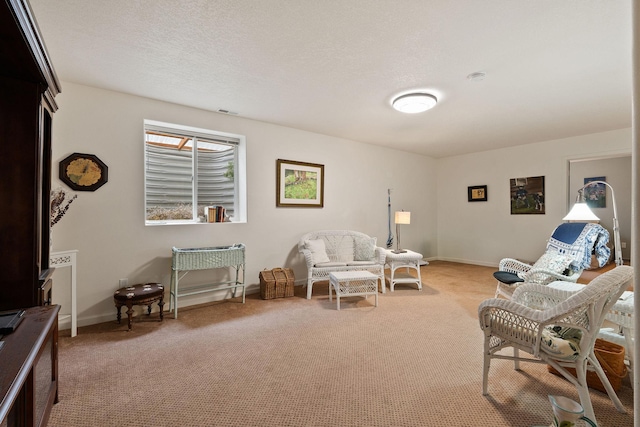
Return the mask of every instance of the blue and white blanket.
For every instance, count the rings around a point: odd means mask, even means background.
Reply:
[[[590,223],[563,223],[555,229],[551,237],[548,242],[546,252],[565,254],[571,257],[573,260],[569,266],[574,270],[581,270],[590,268],[592,254],[596,257],[599,267],[604,266],[610,258],[611,251],[607,244],[609,241],[609,233],[605,228],[598,224]]]

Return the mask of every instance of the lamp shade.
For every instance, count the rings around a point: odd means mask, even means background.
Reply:
[[[437,100],[435,96],[425,93],[411,93],[400,96],[394,99],[392,103],[393,108],[404,113],[418,113],[426,111],[436,106]]]
[[[584,221],[582,222],[591,221],[598,221],[600,220],[591,210],[586,203],[582,202],[577,202],[573,207],[569,213],[562,219],[565,221]]]
[[[395,224],[410,224],[410,217],[411,213],[410,212],[400,211],[396,211],[395,214]]]

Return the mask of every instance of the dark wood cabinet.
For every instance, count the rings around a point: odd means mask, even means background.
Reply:
[[[58,379],[57,349],[58,345],[58,306],[51,306],[52,272],[49,263],[51,168],[51,137],[52,115],[58,109],[54,99],[60,91],[60,85],[54,71],[27,0],[0,0],[0,148],[2,163],[0,170],[0,257],[3,263],[3,273],[0,282],[0,311],[27,308],[25,318],[15,331],[3,338],[0,358],[0,426],[46,426],[52,404],[57,401]]]
[[[46,427],[52,405],[58,400],[58,326],[57,317],[60,306],[50,305],[51,306],[34,307],[27,309],[23,319],[14,332],[4,337],[0,351],[0,363],[2,367],[0,374],[0,427]]]
[[[0,148],[4,165],[0,169],[0,258],[3,262],[3,275],[0,284],[0,311],[46,304],[50,301],[52,271],[49,267],[51,164],[51,135],[52,115],[57,109],[54,99],[60,90],[60,85],[52,66],[27,0],[0,0]]]

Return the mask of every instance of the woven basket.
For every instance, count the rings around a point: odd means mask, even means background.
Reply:
[[[270,299],[294,296],[294,274],[291,268],[275,268],[270,270],[264,270],[259,273],[261,299]]]
[[[622,381],[627,374],[627,368],[624,362],[625,354],[625,348],[619,345],[602,339],[596,339],[594,350],[596,356],[614,390],[617,391],[620,389]],[[586,377],[588,386],[595,389],[606,393],[604,386],[597,375],[595,371],[587,371]],[[558,371],[548,364],[548,371],[556,375],[561,375]],[[566,369],[573,375],[576,375],[575,369],[570,368]]]

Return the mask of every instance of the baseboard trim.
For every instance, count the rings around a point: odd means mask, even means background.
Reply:
[[[454,262],[459,263],[476,265],[489,267],[493,267],[498,268],[498,264],[490,262],[488,262],[472,260],[456,258],[442,257],[437,257],[433,260],[441,261]]]
[[[180,301],[180,308],[222,300],[229,298],[229,290],[222,290],[218,292],[207,293],[207,296],[193,297],[182,297]],[[114,308],[112,313],[97,315],[86,317],[78,318],[78,327],[88,326],[100,323],[111,322],[116,320],[116,310]],[[479,261],[456,258],[440,257],[425,257],[426,262],[439,261],[443,261],[477,265],[497,268],[497,264]],[[246,285],[246,295],[260,292],[259,284]],[[60,330],[70,329],[71,324],[70,319],[65,319],[59,323]],[[307,278],[301,279],[294,280],[294,286],[307,286]],[[168,312],[168,290],[165,299],[165,316]],[[158,309],[155,304],[151,313],[157,313]],[[141,314],[144,307],[138,307],[140,311],[137,315]]]

